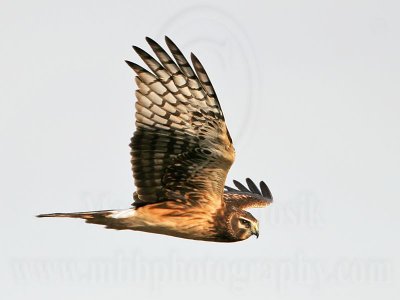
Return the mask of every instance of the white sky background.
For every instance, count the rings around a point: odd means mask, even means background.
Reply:
[[[0,10],[0,144],[1,213],[0,282],[3,299],[111,299],[200,299],[220,296],[225,299],[397,299],[399,295],[400,123],[400,26],[399,1],[224,1],[215,2],[161,1],[3,1]],[[130,47],[134,44],[149,50],[143,37],[150,35],[162,44],[165,33],[171,37],[186,55],[193,51],[204,64],[219,96],[237,151],[237,159],[228,180],[250,178],[267,181],[276,201],[270,208],[254,212],[261,221],[260,238],[233,244],[206,243],[135,232],[117,232],[75,220],[35,219],[37,213],[91,210],[129,207],[134,189],[130,168],[128,143],[134,129],[134,94],[133,73],[122,60],[141,61]]]

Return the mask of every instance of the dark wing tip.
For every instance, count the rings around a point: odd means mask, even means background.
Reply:
[[[145,38],[148,43],[155,43],[155,41],[151,38],[147,36]]]
[[[136,73],[145,72],[146,72],[146,70],[140,66],[135,63],[131,62],[132,61],[125,60],[125,61],[131,69],[132,68]]]
[[[194,64],[201,65],[201,64],[199,60],[192,51],[190,55],[193,65]]]
[[[272,201],[273,199],[272,193],[271,192],[267,185],[266,185],[264,181],[261,181],[260,183],[261,193],[262,191],[262,196]]]
[[[234,191],[238,192],[238,191],[243,192],[260,195],[261,196],[270,202],[274,201],[273,200],[273,197],[271,192],[265,182],[263,181],[260,182],[259,187],[249,178],[246,178],[247,187],[241,183],[235,180],[233,180],[234,185],[239,189],[237,190],[236,189],[226,186],[225,185],[225,189],[229,192],[230,191]]]
[[[261,192],[254,182],[249,178],[246,178],[246,182],[248,186],[251,191],[252,192],[256,194],[262,195]]]
[[[135,69],[138,65],[130,61],[126,60],[125,61],[128,65],[130,67],[135,70]]]
[[[140,53],[146,52],[144,50],[137,46],[133,45],[132,47],[134,50],[134,51],[140,55]]]
[[[251,193],[251,191],[249,189],[239,182],[235,180],[233,180],[234,185],[241,191]]]
[[[146,37],[146,40],[147,42],[153,50],[161,50],[159,49],[163,50],[162,48],[156,41],[149,37]]]
[[[174,55],[174,52],[179,52],[177,53],[181,54],[181,52],[177,46],[169,37],[165,36],[165,41],[168,47]]]
[[[224,188],[228,191],[237,191],[237,190],[233,188],[228,186],[224,186]]]
[[[151,59],[152,57],[144,50],[139,47],[135,46],[132,46],[132,47],[137,54],[145,61],[147,59]]]
[[[164,39],[165,37],[165,41],[168,45],[168,43],[175,45],[175,44],[166,34],[165,36]]]

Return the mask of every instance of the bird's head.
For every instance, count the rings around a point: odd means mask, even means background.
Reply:
[[[259,233],[259,223],[257,219],[253,215],[246,211],[242,210],[236,210],[232,215],[230,222],[230,231],[234,238],[238,240],[244,240],[248,238],[252,235],[255,235],[258,239]]]

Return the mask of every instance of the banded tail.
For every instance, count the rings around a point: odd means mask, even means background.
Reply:
[[[63,213],[58,213],[40,214],[36,216],[42,218],[46,217],[69,218],[75,218],[84,219],[88,223],[103,225],[107,228],[114,229],[129,229],[126,225],[131,221],[131,217],[133,217],[135,213],[135,209],[131,208],[130,209],[118,210],[111,210],[91,211],[85,212]]]

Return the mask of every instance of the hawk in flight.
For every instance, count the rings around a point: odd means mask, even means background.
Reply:
[[[259,187],[250,179],[246,179],[246,186],[234,180],[235,188],[224,186],[227,174],[235,158],[235,152],[219,101],[208,76],[202,65],[195,55],[191,54],[192,68],[180,50],[167,36],[166,43],[174,59],[154,40],[147,37],[147,41],[157,57],[158,61],[139,47],[133,47],[149,69],[149,71],[131,61],[126,61],[136,74],[136,130],[131,141],[131,161],[136,190],[133,196],[134,200],[131,208],[122,210],[110,210],[83,212],[42,214],[37,217],[64,217],[85,219],[87,223],[101,224],[108,228],[120,230],[127,229],[162,234],[189,239],[219,242],[234,242],[244,240],[252,235],[259,236],[258,220],[244,209],[258,207],[264,207],[272,203],[272,195],[266,184],[261,181]]]

